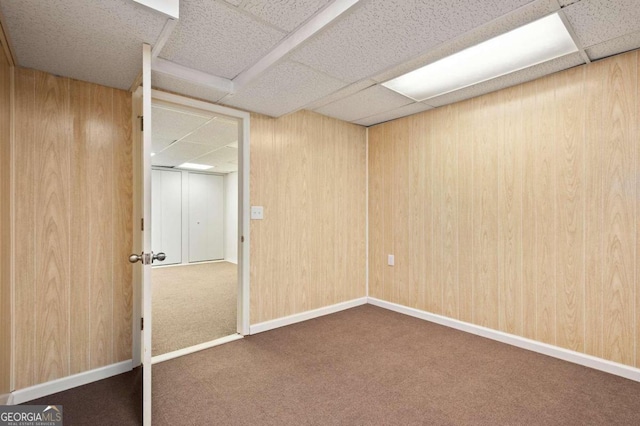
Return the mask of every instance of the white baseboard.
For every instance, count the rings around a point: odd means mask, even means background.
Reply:
[[[370,297],[367,303],[380,307],[421,319],[480,336],[542,354],[605,372],[640,382],[640,369],[589,355],[507,333],[431,313]]]
[[[30,387],[17,390],[12,393],[8,403],[12,405],[19,404],[60,392],[113,376],[132,370],[132,361],[128,360],[96,369],[76,374]]]
[[[250,333],[251,335],[274,329],[330,314],[362,305],[367,304],[367,297],[364,297],[348,301],[300,313],[285,317],[259,323],[250,326]]]
[[[159,355],[152,357],[152,364],[162,362],[179,357],[207,349],[227,343],[238,340],[243,339],[243,336],[239,334],[235,334],[233,335],[227,336],[207,342],[182,349]]]

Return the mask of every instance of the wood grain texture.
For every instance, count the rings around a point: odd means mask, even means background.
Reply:
[[[31,70],[15,69],[15,116],[14,167],[22,172],[15,175],[16,179],[14,188],[15,194],[14,218],[15,224],[15,251],[14,258],[23,260],[14,263],[15,287],[15,362],[14,373],[16,390],[36,384],[35,338],[36,291],[35,254],[35,161],[36,145],[33,120],[27,120],[35,112],[35,72]]]
[[[522,334],[523,330],[522,315],[522,207],[523,129],[522,86],[516,86],[504,91],[504,137],[501,144],[498,148],[499,180],[498,184],[499,252],[498,258],[499,270],[498,280],[499,302],[499,329],[512,334]]]
[[[494,144],[499,144],[503,137],[504,131],[502,125],[504,117],[503,108],[496,93],[473,100],[476,123],[473,140],[474,152],[473,177],[474,181],[473,201],[473,248],[474,252],[473,273],[473,321],[480,325],[494,328],[498,326],[498,243],[497,239],[498,233],[497,208],[498,202],[498,175],[497,170],[498,150]]]
[[[384,219],[383,208],[383,156],[383,144],[382,131],[383,127],[376,126],[369,129],[368,138],[368,167],[369,177],[368,184],[369,196],[368,203],[369,225],[369,296],[383,298],[384,268],[386,264],[383,249],[383,240],[384,236],[382,232]],[[409,279],[419,280],[419,274],[415,272]],[[418,289],[417,281],[411,288]],[[417,260],[412,265],[420,264]],[[410,192],[415,188],[410,187]],[[415,214],[409,217],[414,218]]]
[[[69,375],[69,276],[70,226],[68,214],[70,200],[69,151],[69,80],[55,77],[44,73],[35,72],[35,110],[31,119],[37,124],[34,134],[36,149],[34,177],[35,185],[35,196],[39,206],[35,212],[36,305],[40,308],[36,311],[35,339],[36,343],[36,374],[40,381],[49,381]]]
[[[128,255],[133,252],[133,236],[134,228],[133,224],[137,222],[133,217],[133,174],[132,105],[131,96],[127,91],[113,90],[113,117],[112,121],[113,153],[112,173],[113,177],[113,191],[112,212],[113,222],[112,245],[113,255],[113,343],[114,363],[128,360],[131,356],[133,299],[133,270],[128,260]]]
[[[378,217],[383,217],[382,227],[370,227],[369,251],[384,256],[395,248],[388,241],[401,245],[407,230],[386,223],[386,218],[405,218],[393,215],[394,206],[407,206],[410,211],[420,205],[415,193],[424,190],[423,221],[408,213],[407,259],[397,255],[396,262],[408,262],[409,280],[398,279],[388,268],[372,262],[371,267],[384,270],[384,291],[371,295],[395,301],[394,294],[425,295],[424,303],[409,296],[407,305],[633,366],[640,366],[640,313],[638,250],[640,246],[638,223],[640,210],[640,150],[638,146],[640,114],[638,52],[630,52],[457,104],[376,126],[368,134],[377,147],[370,159],[369,189]],[[449,286],[456,273],[458,282],[458,308]],[[405,163],[395,158],[408,158],[406,181],[395,168]],[[409,130],[409,143],[393,144],[406,136],[405,125]],[[407,190],[397,188],[405,182]],[[424,270],[424,279],[416,278]]]
[[[16,278],[15,283],[16,389],[23,388],[131,358],[131,270],[126,261],[132,242],[131,145],[131,95],[125,92],[29,70],[16,69],[15,139],[15,167],[22,171],[16,175],[15,228]]]
[[[603,290],[602,279],[603,255],[602,250],[603,194],[602,184],[603,132],[602,127],[603,113],[602,102],[604,97],[606,72],[608,65],[608,61],[599,61],[585,68],[585,151],[585,242],[585,352],[591,355],[603,357]]]
[[[536,81],[536,108],[538,112],[535,123],[537,129],[537,138],[535,146],[535,183],[534,192],[535,196],[536,232],[536,266],[535,270],[536,296],[536,326],[535,339],[546,343],[555,344],[555,330],[556,266],[555,262],[556,254],[556,196],[555,165],[556,161],[555,146],[555,101],[556,76],[549,76]]]
[[[11,107],[11,92],[10,75],[12,71],[4,55],[0,55],[0,394],[5,394],[10,391],[11,363],[11,329],[12,325],[11,308],[10,258],[11,254],[10,197],[10,182],[12,169],[11,164],[11,133],[10,129]]]
[[[408,285],[410,267],[408,262],[410,249],[408,245],[409,233],[408,227],[409,223],[409,161],[408,157],[409,151],[409,137],[410,125],[408,119],[399,119],[392,123],[391,129],[393,136],[393,161],[392,165],[394,188],[394,202],[392,206],[392,220],[393,232],[389,237],[393,239],[394,252],[391,252],[397,260],[393,268],[395,277],[394,285],[390,289],[390,298],[398,303],[404,304],[408,303],[410,291],[407,289]]]
[[[263,205],[265,209],[265,220],[251,222],[251,323],[253,324],[333,304],[365,295],[365,224],[362,219],[366,208],[366,132],[364,128],[305,111],[275,119],[251,114],[251,180],[250,187],[252,204]]]
[[[634,202],[630,195],[635,194],[637,178],[635,156],[638,142],[636,130],[638,121],[635,94],[637,94],[637,71],[636,52],[611,58],[608,63],[606,86],[603,103],[603,193],[603,252],[605,263],[603,267],[603,331],[604,335],[603,348],[603,357],[618,362],[629,364],[635,361],[633,356],[635,328],[634,307],[628,302],[635,299],[635,264],[637,260],[635,254],[635,229],[637,222]]]
[[[90,249],[90,220],[89,212],[91,188],[89,182],[90,169],[87,160],[89,156],[90,125],[91,83],[75,82],[71,86],[70,92],[73,127],[73,135],[70,158],[70,179],[74,184],[71,189],[71,200],[70,221],[75,225],[70,228],[71,248],[71,259],[86,259]],[[74,315],[74,319],[70,324],[70,373],[75,374],[90,369],[90,354],[91,334],[90,309],[78,309]],[[90,282],[91,268],[90,262],[70,262],[70,306],[89,306],[91,302]]]
[[[556,274],[556,334],[556,345],[577,351],[584,352],[584,211],[585,204],[584,187],[584,145],[585,111],[583,102],[584,68],[577,68],[558,75],[556,89],[556,146],[555,157],[556,161],[557,207],[556,235],[557,239]]]

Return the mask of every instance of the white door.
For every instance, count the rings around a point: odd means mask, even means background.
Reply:
[[[182,263],[182,173],[178,171],[164,170],[152,170],[152,248],[154,253],[165,252],[166,258],[162,265]]]
[[[189,225],[189,262],[197,262],[215,260],[220,260],[224,258],[224,181],[222,176],[197,173],[189,173],[189,203],[188,207]]]

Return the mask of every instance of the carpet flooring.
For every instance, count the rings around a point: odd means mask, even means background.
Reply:
[[[215,262],[172,267],[152,268],[152,307],[153,311],[152,354],[156,356],[237,333],[237,265],[227,262]]]
[[[214,348],[154,365],[153,412],[155,425],[421,425],[632,425],[640,424],[640,383],[604,373],[375,307],[367,305],[260,334]],[[121,415],[116,423],[96,423],[93,413],[100,400],[112,405],[112,398],[126,399],[133,389],[96,383],[42,399],[40,404],[61,403],[72,422],[64,424],[137,424],[138,418],[132,415],[126,422]]]

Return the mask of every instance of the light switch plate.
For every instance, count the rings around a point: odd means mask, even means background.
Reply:
[[[390,266],[394,266],[395,261],[394,259],[394,255],[390,254],[388,256],[388,265]]]
[[[262,220],[264,217],[264,210],[263,206],[251,206],[251,219],[254,220]]]

